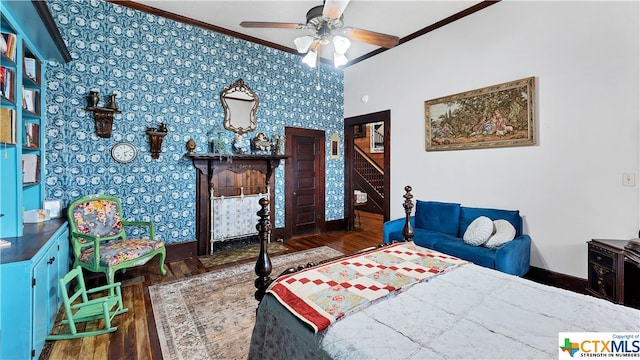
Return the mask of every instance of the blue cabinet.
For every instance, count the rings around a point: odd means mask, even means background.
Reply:
[[[2,298],[0,316],[0,359],[37,359],[43,347],[46,336],[50,333],[61,305],[58,280],[69,271],[70,262],[69,251],[69,233],[67,221],[55,219],[41,224],[25,225],[24,235],[20,237],[6,238],[12,243],[11,247],[0,249],[0,289]]]

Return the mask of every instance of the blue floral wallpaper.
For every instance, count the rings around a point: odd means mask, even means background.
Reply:
[[[195,240],[195,171],[190,160],[184,158],[186,142],[192,137],[197,143],[196,152],[208,152],[209,130],[222,128],[224,114],[218,95],[225,88],[241,77],[258,95],[261,100],[257,115],[258,130],[270,136],[283,135],[285,126],[325,130],[327,142],[334,131],[339,133],[343,145],[343,71],[322,64],[319,71],[306,67],[298,56],[207,30],[98,0],[49,0],[49,7],[72,56],[72,61],[66,64],[49,63],[47,68],[46,181],[46,199],[61,199],[65,206],[78,197],[96,193],[115,195],[122,199],[126,218],[153,221],[159,238],[169,243]],[[344,188],[343,159],[331,160],[327,143],[326,166],[326,220],[343,219]],[[116,114],[111,139],[96,136],[93,113],[85,111],[86,97],[90,90],[99,91],[102,107],[110,94],[117,94],[116,103],[122,113]],[[275,217],[272,221],[276,227],[284,227],[284,167],[282,163],[276,170]],[[138,149],[138,156],[133,163],[117,164],[110,156],[111,146],[120,141],[132,142]],[[151,158],[147,127],[156,127],[165,122],[168,128],[159,160]],[[230,144],[234,133],[223,131],[223,140]]]

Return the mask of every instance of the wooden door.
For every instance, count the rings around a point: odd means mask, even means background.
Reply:
[[[290,156],[285,165],[285,225],[288,237],[314,233],[324,232],[326,228],[325,217],[325,135],[324,131],[286,127],[285,131],[286,143],[286,154]]]

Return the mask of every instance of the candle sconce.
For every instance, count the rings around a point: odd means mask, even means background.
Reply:
[[[105,107],[98,107],[99,99],[98,91],[90,91],[87,97],[87,106],[85,110],[93,112],[95,121],[96,134],[100,137],[105,138],[111,138],[114,115],[121,112],[117,107],[115,100],[116,94],[109,95],[109,101]]]
[[[147,128],[146,132],[149,136],[151,148],[151,157],[154,159],[158,159],[160,155],[163,139],[167,134],[168,130],[165,124],[161,123],[157,129],[153,128]]]

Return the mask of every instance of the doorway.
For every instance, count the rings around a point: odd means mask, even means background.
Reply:
[[[356,198],[353,191],[363,187],[368,194],[378,196],[380,204],[376,204],[383,215],[383,221],[388,221],[390,217],[390,175],[390,110],[377,112],[344,119],[345,155],[345,215],[348,229],[353,229],[355,220],[355,208]],[[375,171],[381,171],[382,175],[376,175],[380,184],[366,184],[366,181],[360,182],[359,175],[355,169],[360,156],[377,158],[365,160],[375,163],[371,166],[378,169]],[[371,146],[365,151],[360,151],[363,146],[356,146],[356,138],[360,138],[362,135]]]
[[[285,127],[285,153],[290,155],[285,164],[285,226],[287,239],[295,236],[325,232],[326,228],[325,215],[325,132],[319,130]]]

